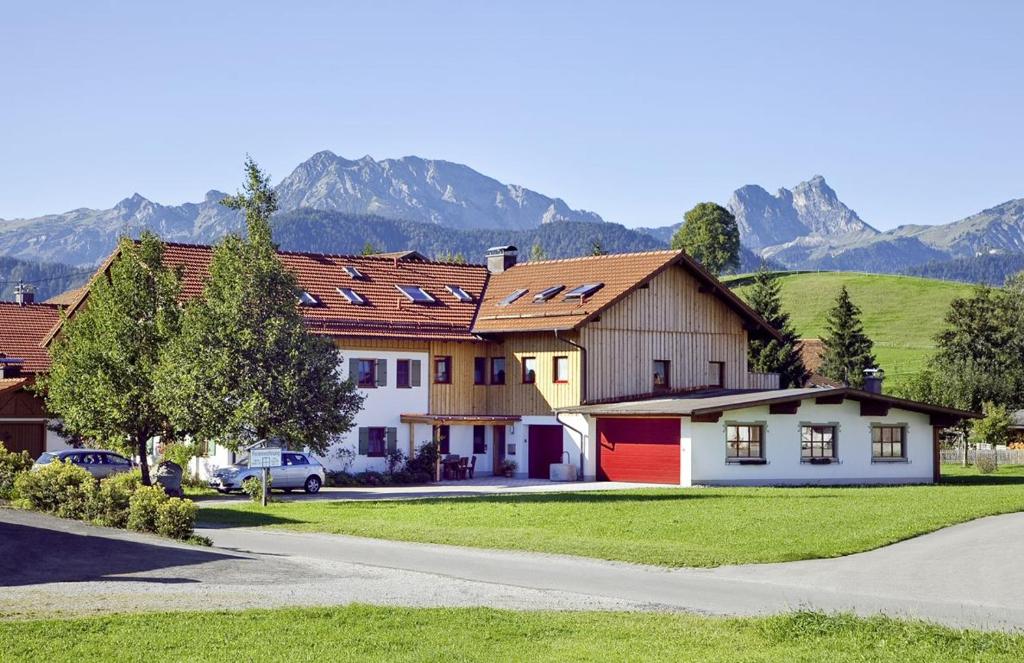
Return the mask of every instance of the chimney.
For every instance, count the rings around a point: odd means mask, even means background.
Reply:
[[[21,282],[19,282],[14,291],[16,303],[23,306],[25,305],[34,303],[34,287],[28,284]]]
[[[884,370],[880,369],[866,369],[864,372],[864,391],[875,394],[882,394],[883,383],[885,375]]]
[[[496,274],[501,273],[517,264],[517,247],[509,245],[510,246],[502,246],[492,247],[488,249],[486,254],[488,271],[492,274]]]

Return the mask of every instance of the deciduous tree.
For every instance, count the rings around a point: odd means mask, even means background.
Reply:
[[[682,249],[699,262],[709,271],[717,275],[729,269],[737,269],[740,264],[740,241],[738,225],[733,214],[723,207],[714,203],[704,202],[697,205],[685,214],[683,224],[672,237],[671,244],[672,249]]]

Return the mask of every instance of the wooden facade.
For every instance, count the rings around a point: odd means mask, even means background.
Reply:
[[[739,316],[713,294],[701,291],[700,283],[683,268],[676,267],[665,271],[650,281],[647,287],[640,289],[613,306],[581,330],[581,344],[587,348],[588,362],[587,400],[600,400],[651,392],[653,388],[653,361],[667,359],[670,363],[670,389],[709,387],[709,362],[724,362],[723,388],[745,388],[747,380],[747,333]]]

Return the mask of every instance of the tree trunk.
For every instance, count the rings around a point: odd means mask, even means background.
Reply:
[[[150,476],[146,444],[148,440],[148,435],[139,434],[136,444],[136,450],[138,454],[141,473],[142,484],[148,487],[152,485]]]

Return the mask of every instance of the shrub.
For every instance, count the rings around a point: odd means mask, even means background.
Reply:
[[[408,472],[410,478],[409,483],[412,484],[423,484],[430,483],[434,480],[435,474],[419,471],[414,472]]]
[[[184,470],[187,475],[189,466],[191,460],[202,455],[201,445],[197,442],[188,443],[180,442],[175,442],[164,445],[163,450],[163,459],[175,463]]]
[[[355,450],[350,447],[342,445],[339,445],[335,452],[335,457],[341,462],[341,472],[348,474],[351,467],[357,455]]]
[[[137,469],[132,471],[115,474],[100,481],[93,510],[93,515],[101,524],[112,527],[123,528],[127,527],[130,505],[130,499],[142,485],[141,474]]]
[[[506,458],[506,459],[502,461],[501,466],[503,473],[515,473],[518,469],[518,463],[514,460]]]
[[[186,539],[193,534],[195,521],[198,508],[192,501],[179,498],[170,498],[158,505],[156,523],[156,531],[161,535],[176,539]]]
[[[17,452],[8,451],[1,441],[0,443],[0,499],[8,500],[13,498],[15,480],[18,475],[29,470],[34,463],[27,451]]]
[[[979,472],[983,474],[989,474],[993,472],[997,469],[995,454],[982,454],[979,452],[976,457],[975,464]]]
[[[354,475],[344,470],[332,471],[327,473],[327,482],[330,487],[350,487],[359,485]]]
[[[375,471],[365,471],[355,475],[355,479],[359,485],[375,487],[376,486],[383,486],[387,483],[383,474]]]
[[[88,519],[95,501],[96,481],[88,471],[73,464],[55,460],[36,471],[20,473],[15,480],[15,490],[29,508],[57,515],[65,518]]]
[[[385,455],[386,469],[386,474],[391,475],[402,470],[402,469],[406,464],[406,456],[402,451],[396,448],[387,451]]]
[[[160,506],[169,499],[162,488],[158,486],[140,486],[129,499],[129,510],[127,522],[128,529],[144,532],[157,532],[158,513]]]
[[[242,490],[250,497],[253,502],[262,503],[263,489],[262,480],[255,477],[249,477],[242,482]],[[267,482],[268,502],[269,500],[269,495],[272,485],[272,476],[268,474],[267,478]]]
[[[406,471],[419,476],[428,475],[431,482],[435,476],[437,463],[439,454],[437,444],[432,442],[428,442],[420,446],[417,450],[415,457],[411,458],[406,465]]]

